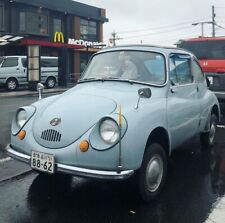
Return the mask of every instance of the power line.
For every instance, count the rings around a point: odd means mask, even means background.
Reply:
[[[164,33],[172,32],[181,30],[189,28],[194,28],[192,27],[189,25],[190,26],[186,26],[182,28],[183,27],[179,28],[176,28],[168,30],[161,31],[152,33],[151,31],[151,33],[147,33],[133,36],[121,37],[124,39],[130,39],[140,37],[154,35],[156,35]]]
[[[195,19],[195,21],[191,21],[187,22],[179,23],[168,25],[156,27],[151,27],[143,29],[139,29],[124,31],[118,31],[119,34],[131,33],[142,32],[153,30],[165,29],[166,27],[166,29],[172,27],[187,25],[196,21]]]

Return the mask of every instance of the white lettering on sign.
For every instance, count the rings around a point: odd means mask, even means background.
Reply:
[[[95,42],[80,40],[76,40],[72,38],[69,38],[68,40],[68,44],[73,45],[79,45],[87,47],[93,47],[100,48],[105,45],[101,42]]]

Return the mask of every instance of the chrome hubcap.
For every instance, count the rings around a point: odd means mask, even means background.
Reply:
[[[161,183],[163,175],[163,162],[162,158],[158,155],[154,155],[149,162],[147,168],[146,173],[146,177],[147,189],[151,192],[153,192],[157,190]]]
[[[210,144],[212,144],[214,140],[216,131],[216,126],[215,122],[212,122],[211,125],[209,135]]]
[[[48,82],[48,86],[51,87],[53,87],[55,83],[54,84],[54,80],[50,79]]]
[[[8,84],[8,88],[12,90],[14,90],[16,87],[16,83],[13,81],[9,81]]]

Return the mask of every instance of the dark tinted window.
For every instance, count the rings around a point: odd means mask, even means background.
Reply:
[[[2,66],[3,67],[14,67],[18,66],[18,58],[16,57],[14,58],[6,58],[3,63]]]
[[[23,67],[27,67],[27,59],[26,58],[22,58],[22,63]]]
[[[48,26],[48,18],[47,14],[38,13],[36,12],[24,11],[20,11],[19,16],[19,28],[21,32],[25,32],[35,34],[47,34],[49,33]],[[30,22],[27,22],[28,21]]]
[[[80,27],[81,39],[86,40],[93,41],[97,41],[97,23],[95,21],[91,21],[83,19],[81,19],[80,22]]]
[[[54,18],[53,21],[53,30],[54,34],[56,32],[61,32],[62,30],[62,20],[57,18]]]
[[[186,49],[194,53],[198,59],[225,59],[225,40],[221,40],[217,41],[205,41],[187,42],[183,42],[177,46]]]
[[[190,56],[186,55],[176,54],[172,54],[170,57],[170,79],[173,83],[182,84],[192,83],[193,79],[192,80],[191,68],[190,64],[191,60]]]
[[[54,59],[56,58],[52,59],[41,59],[41,67],[58,67],[58,59]]]
[[[0,2],[0,30],[3,30],[4,28],[4,15],[3,4],[2,6]]]

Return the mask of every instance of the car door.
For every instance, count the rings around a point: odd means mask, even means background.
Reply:
[[[206,80],[204,76],[203,72],[199,64],[196,59],[193,59],[192,62],[192,71],[197,87],[197,95],[199,106],[199,111],[200,125],[200,129],[204,129],[204,126],[208,117],[209,112],[208,109],[208,92]]]
[[[20,81],[21,83],[26,84],[28,83],[27,78],[27,58],[25,57],[21,57],[20,60]]]
[[[11,77],[13,77],[17,78],[18,74],[19,74],[18,57],[5,57],[3,61],[1,67],[1,72],[2,76],[3,76],[7,79]]]
[[[183,143],[186,140],[190,138],[195,135],[198,131],[199,127],[199,111],[200,109],[198,101],[197,89],[197,85],[194,80],[192,75],[191,68],[191,57],[187,54],[182,54],[174,53],[170,55],[169,62],[169,67],[170,87],[168,92],[167,105],[167,112],[168,126],[170,134],[171,140],[171,147],[172,149]]]

